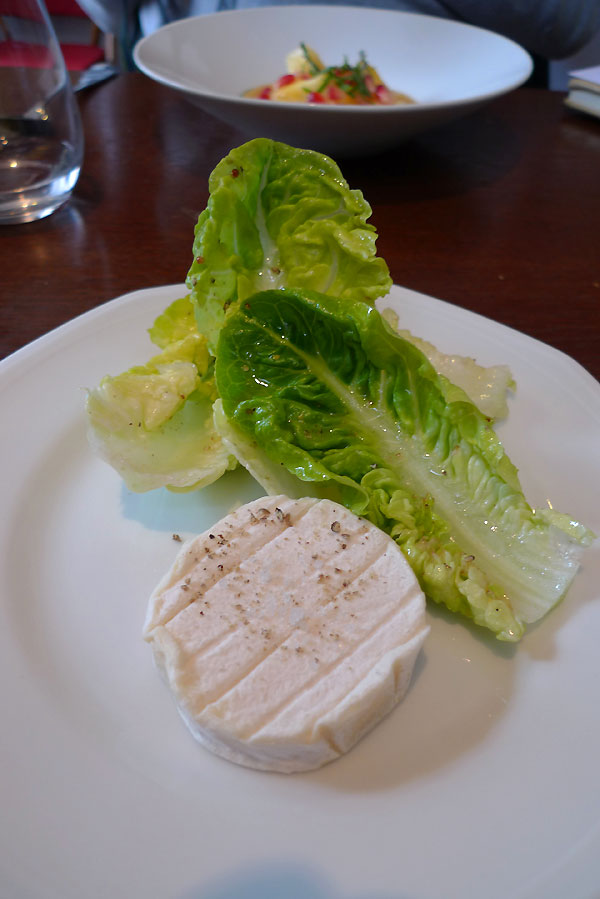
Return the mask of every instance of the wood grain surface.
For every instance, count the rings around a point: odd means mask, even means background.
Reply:
[[[337,160],[351,187],[361,189],[374,210],[371,220],[379,231],[378,252],[387,260],[394,282],[477,312],[533,336],[572,356],[598,379],[600,369],[600,121],[567,110],[561,93],[523,88],[496,100],[477,112],[377,157]],[[86,135],[85,163],[73,197],[66,206],[40,222],[0,227],[0,356],[5,356],[68,320],[129,290],[183,281],[190,265],[194,225],[208,198],[208,175],[228,150],[246,141],[246,136],[203,113],[182,96],[137,73],[130,72],[78,95]]]

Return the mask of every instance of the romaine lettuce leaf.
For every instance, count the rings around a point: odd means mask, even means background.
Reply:
[[[222,442],[213,425],[212,405],[216,397],[214,374],[214,359],[209,355],[205,339],[198,334],[189,298],[182,298],[171,305],[155,322],[150,331],[151,339],[164,349],[145,364],[136,366],[117,376],[105,376],[96,388],[88,391],[86,405],[89,441],[101,457],[116,469],[131,490],[141,492],[164,486],[175,491],[198,488],[213,482],[238,463]]]
[[[161,349],[165,349],[189,336],[196,338],[200,336],[196,324],[194,310],[190,297],[187,295],[172,302],[156,319],[148,332],[153,343]],[[205,339],[196,341],[197,350],[203,354],[200,361],[202,372],[205,373],[208,366],[208,353]]]
[[[470,401],[487,417],[494,420],[505,418],[508,414],[507,392],[516,390],[516,384],[510,370],[507,365],[481,366],[475,359],[454,354],[450,355],[442,352],[433,344],[413,334],[409,330],[400,328],[397,314],[388,307],[381,310],[382,316],[394,330],[421,350],[439,374],[444,376],[448,381],[447,400],[450,392],[457,388],[463,391]]]
[[[227,307],[263,289],[286,287],[308,288],[350,300],[362,300],[371,303],[388,292],[392,284],[386,263],[375,255],[376,231],[367,221],[372,211],[361,192],[350,189],[333,159],[313,151],[295,148],[264,138],[257,138],[235,149],[216,166],[209,179],[209,200],[197,223],[193,248],[193,262],[186,280],[195,308],[198,330],[207,337],[210,350],[214,351]]]
[[[502,640],[515,641],[523,635],[525,623],[537,620],[559,601],[574,576],[581,547],[592,535],[569,519],[534,511],[524,498],[517,472],[486,417],[459,392],[456,399],[448,398],[446,382],[417,347],[394,332],[373,306],[300,290],[270,291],[250,296],[230,310],[219,338],[215,374],[222,406],[217,405],[215,420],[227,443],[269,492],[290,491],[290,474],[298,483],[298,492],[332,496],[387,531],[402,548],[429,598],[489,629]]]
[[[263,287],[308,286],[346,298],[371,302],[388,292],[391,282],[386,264],[375,256],[376,229],[366,222],[372,211],[358,190],[350,190],[336,164],[326,156],[310,151],[297,149],[265,139],[257,139],[237,148],[218,164],[209,179],[210,196],[208,206],[199,217],[194,244],[194,260],[187,279],[191,294],[176,301],[156,320],[149,333],[154,343],[164,351],[145,365],[106,379],[88,394],[87,407],[91,445],[121,474],[130,490],[143,491],[165,486],[176,491],[206,486],[237,463],[214,430],[211,405],[216,396],[211,356],[229,304]]]

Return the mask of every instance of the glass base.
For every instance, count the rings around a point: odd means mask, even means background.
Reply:
[[[65,144],[29,138],[19,142],[18,147],[14,142],[0,151],[0,225],[33,221],[49,215],[69,199],[80,173],[80,159],[75,160],[71,148]]]
[[[48,216],[61,206],[69,199],[71,192],[58,198],[54,198],[51,203],[27,199],[8,210],[4,208],[4,204],[0,203],[0,225],[23,223],[35,221]]]

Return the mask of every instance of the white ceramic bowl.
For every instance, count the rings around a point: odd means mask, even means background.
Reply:
[[[352,6],[300,5],[256,8],[223,12],[178,20],[143,38],[135,47],[134,58],[139,69],[155,80],[181,91],[204,110],[246,132],[248,137],[265,136],[339,157],[383,151],[416,134],[449,121],[524,83],[533,68],[530,56],[516,43],[489,31],[445,19],[416,14]],[[246,89],[272,81],[285,72],[285,56],[302,41],[317,50],[326,65],[341,63],[345,57],[353,64],[362,50],[391,88],[411,95],[417,102],[408,106],[338,106],[285,103],[241,97]]]

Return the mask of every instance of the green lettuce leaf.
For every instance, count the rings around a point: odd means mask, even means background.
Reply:
[[[212,406],[216,397],[214,374],[214,359],[209,355],[205,338],[198,334],[192,308],[188,297],[174,302],[155,322],[149,333],[154,342],[164,349],[145,364],[133,367],[122,374],[104,377],[96,388],[88,391],[86,403],[89,440],[95,451],[117,471],[131,490],[140,492],[162,487],[176,491],[194,489],[211,483],[237,464],[213,427]]]
[[[429,598],[491,630],[501,640],[516,641],[523,635],[525,624],[543,616],[564,594],[575,573],[581,546],[590,540],[589,532],[569,519],[534,511],[525,500],[517,472],[488,420],[461,392],[449,397],[448,385],[418,348],[394,332],[373,306],[300,290],[258,292],[230,310],[219,338],[215,374],[221,402],[214,418],[227,444],[270,493],[283,486],[290,493],[290,474],[300,493],[332,496],[389,533],[403,550]]]
[[[171,303],[156,319],[148,332],[150,338],[155,345],[163,349],[177,343],[187,337],[191,336],[195,339],[200,337],[196,323],[194,309],[189,296],[184,296]],[[208,366],[208,355],[205,338],[201,340],[196,340],[196,346],[201,354],[200,366],[204,374]]]
[[[375,255],[376,231],[367,221],[372,211],[360,191],[350,189],[336,164],[328,157],[310,150],[299,149],[259,137],[235,149],[216,166],[209,179],[209,200],[197,223],[193,248],[194,259],[186,280],[195,308],[198,330],[207,338],[212,353],[228,306],[263,289],[290,287],[308,288],[349,300],[362,300],[371,303],[388,292],[392,284],[386,263]]]
[[[148,333],[162,353],[148,362],[115,377],[107,377],[88,394],[87,407],[90,441],[98,453],[121,474],[130,490],[143,491],[165,486],[173,490],[188,490],[208,485],[237,463],[214,428],[211,405],[216,396],[212,357],[228,305],[265,287],[307,286],[345,298],[371,303],[388,292],[391,282],[386,264],[375,256],[376,229],[366,222],[372,211],[358,190],[350,190],[335,162],[324,155],[259,138],[236,149],[217,165],[209,179],[210,202],[199,217],[194,240],[194,259],[187,281],[191,294],[176,301],[159,316]]]
[[[450,394],[453,390],[458,398],[458,392],[455,388],[462,390],[466,396],[487,417],[494,420],[505,418],[508,414],[507,393],[516,391],[516,384],[509,367],[505,365],[481,366],[475,359],[454,354],[444,354],[433,344],[413,334],[408,330],[399,327],[397,314],[388,307],[381,311],[382,316],[394,330],[421,350],[439,374],[448,380],[448,388],[446,392],[447,399],[451,398]]]

